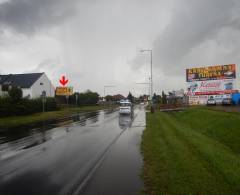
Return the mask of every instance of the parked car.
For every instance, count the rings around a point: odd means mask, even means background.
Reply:
[[[232,99],[230,98],[224,98],[222,101],[222,105],[231,105],[232,103]]]
[[[133,110],[132,105],[132,103],[128,100],[122,100],[121,102],[120,100],[119,114],[128,114],[128,115],[132,114],[132,108]]]
[[[207,105],[216,105],[216,100],[212,97],[210,97],[207,101]]]

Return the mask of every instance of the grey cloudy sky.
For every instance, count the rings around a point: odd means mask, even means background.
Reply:
[[[153,49],[154,91],[159,93],[163,90],[173,90],[185,87],[185,69],[192,66],[236,63],[240,62],[240,56],[238,52],[240,48],[240,4],[238,0],[180,0],[114,0],[32,0],[0,0],[0,74],[45,71],[57,87],[59,77],[63,74],[69,78],[70,84],[78,91],[89,89],[96,91],[102,94],[104,85],[115,85],[115,88],[108,89],[106,93],[122,93],[126,95],[130,90],[136,95],[143,93],[148,93],[147,85],[137,85],[136,82],[147,82],[150,71],[150,62],[149,55],[140,53],[139,49]]]

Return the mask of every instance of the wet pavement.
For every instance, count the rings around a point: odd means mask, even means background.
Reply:
[[[124,116],[119,116],[118,111],[102,111],[89,114],[76,116],[75,120],[68,124],[60,127],[50,128],[37,128],[26,132],[21,135],[14,135],[3,133],[0,134],[0,195],[11,194],[37,194],[42,194],[46,195],[51,194],[61,194],[65,195],[72,194],[132,194],[138,193],[142,186],[139,176],[142,164],[141,156],[139,151],[142,131],[145,127],[145,108],[137,107],[132,117]]]

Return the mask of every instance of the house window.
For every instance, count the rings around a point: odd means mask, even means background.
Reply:
[[[11,87],[7,84],[3,84],[2,87],[2,91],[8,91],[10,88]]]

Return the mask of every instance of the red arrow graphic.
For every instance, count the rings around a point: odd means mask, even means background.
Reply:
[[[58,81],[64,86],[68,83],[68,79],[65,80],[65,76],[62,76],[61,80]]]

